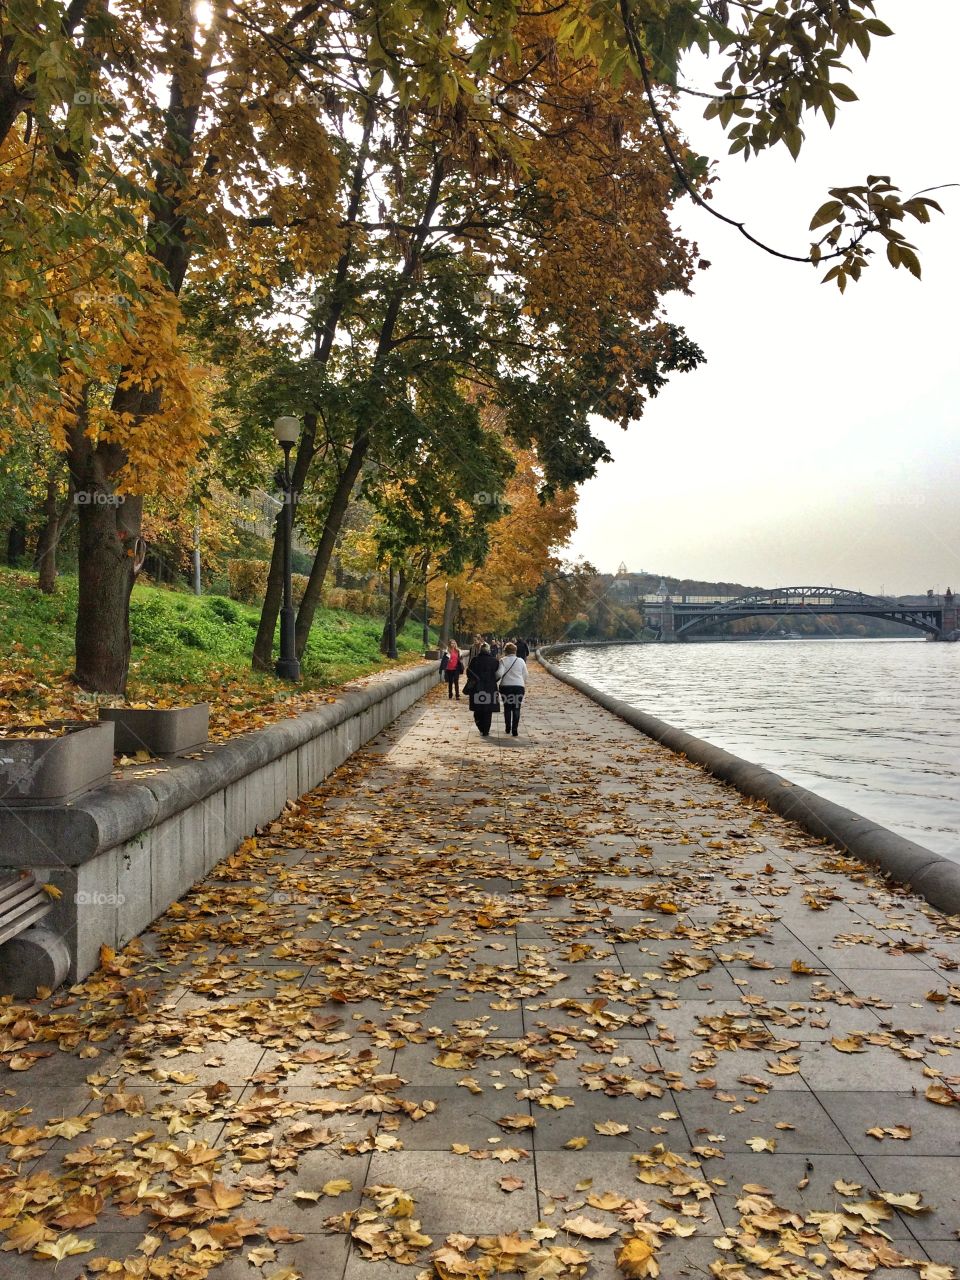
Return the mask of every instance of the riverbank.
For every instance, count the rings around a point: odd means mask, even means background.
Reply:
[[[643,1276],[719,1275],[950,1279],[960,1258],[954,1227],[960,1218],[960,928],[668,751],[534,666],[519,739],[479,738],[467,710],[436,691],[211,874],[136,943],[67,995],[0,1011],[5,1102],[4,1232],[28,1253],[64,1254],[57,1280],[110,1272],[92,1259],[130,1260],[129,1274],[237,1279],[251,1275],[386,1280],[517,1270],[565,1280]],[[45,1274],[25,1255],[23,1276]]]
[[[769,643],[675,645],[669,646],[569,647],[555,659],[564,669],[600,691],[737,756],[761,766],[960,865],[960,722],[956,716],[960,647],[917,640],[824,639]]]
[[[919,894],[934,907],[954,915],[960,914],[960,865],[932,851],[749,760],[744,759],[683,730],[598,689],[550,660],[551,650],[549,646],[537,655],[550,674],[581,692],[646,735],[708,771],[713,776],[736,787],[745,797],[762,803],[781,816],[793,820],[807,832],[876,867],[893,882]]]

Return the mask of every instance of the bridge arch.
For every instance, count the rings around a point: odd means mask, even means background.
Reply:
[[[941,637],[943,633],[940,603],[930,606],[908,605],[894,599],[841,588],[810,586],[796,586],[757,591],[714,605],[705,605],[702,612],[691,617],[682,612],[675,617],[674,634],[679,640],[704,627],[750,617],[772,617],[803,613],[866,616],[884,618],[932,636]]]

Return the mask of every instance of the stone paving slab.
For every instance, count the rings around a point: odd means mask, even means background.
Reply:
[[[960,1263],[960,926],[661,748],[535,667],[519,740],[478,737],[466,707],[434,693],[211,874],[132,945],[73,991],[0,1011],[0,1243],[28,1217],[35,1235],[0,1255],[0,1276],[95,1276],[311,1280],[437,1280],[433,1251],[479,1259],[499,1236],[515,1240],[532,1274],[573,1280],[623,1277],[616,1253],[632,1235],[648,1242],[662,1276],[787,1277],[915,1276],[945,1280]],[[36,1249],[66,1250],[57,1268]]]

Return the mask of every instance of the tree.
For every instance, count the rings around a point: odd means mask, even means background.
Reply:
[[[562,551],[576,527],[576,490],[568,487],[549,498],[542,497],[543,471],[533,450],[525,450],[516,457],[516,471],[503,492],[495,495],[496,522],[491,527],[487,555],[453,580],[451,586],[460,603],[464,623],[470,631],[510,630],[517,626],[527,601],[534,597],[544,581],[558,577],[563,568]]]
[[[79,506],[79,590],[76,673],[82,687],[122,693],[129,659],[129,596],[143,557],[141,530],[144,493],[171,491],[184,482],[204,435],[201,400],[184,343],[178,299],[191,260],[212,271],[225,245],[223,223],[248,214],[250,201],[268,201],[284,224],[296,220],[312,230],[308,249],[292,245],[288,252],[313,267],[332,250],[333,230],[327,223],[334,166],[325,131],[313,116],[272,100],[289,79],[285,61],[275,53],[276,36],[269,28],[255,35],[231,21],[226,8],[215,6],[208,25],[197,24],[192,4],[182,1],[163,13],[131,3],[119,8],[108,40],[88,32],[100,58],[101,82],[123,92],[132,119],[128,132],[139,148],[128,160],[146,195],[142,210],[142,241],[136,261],[120,263],[136,284],[129,325],[124,323],[124,294],[72,299],[74,329],[91,323],[91,308],[108,340],[98,368],[62,355],[56,442],[67,456]],[[272,94],[270,106],[252,129],[249,104]],[[297,176],[283,181],[278,174],[284,164]]]
[[[31,420],[44,420],[78,497],[80,595],[76,675],[87,688],[122,692],[129,655],[128,600],[143,551],[143,499],[182,488],[205,435],[204,372],[192,362],[179,298],[185,284],[222,287],[224,298],[264,324],[284,352],[305,424],[294,472],[295,491],[317,501],[317,557],[297,628],[302,648],[346,511],[368,461],[389,461],[389,428],[427,363],[441,363],[505,412],[505,430],[519,447],[536,445],[546,493],[586,477],[606,455],[589,415],[632,422],[670,373],[695,367],[702,354],[659,318],[659,298],[688,284],[697,254],[670,230],[669,207],[683,193],[777,256],[820,265],[840,288],[858,278],[879,243],[891,265],[919,274],[919,258],[901,228],[939,208],[924,191],[906,200],[885,176],[832,190],[810,222],[816,238],[804,254],[765,245],[718,208],[710,162],[690,153],[669,119],[675,94],[696,92],[683,75],[695,51],[728,57],[704,107],[743,158],[775,145],[798,153],[811,112],[829,119],[855,94],[842,77],[844,60],[889,34],[870,0],[779,0],[751,5],[715,0],[628,0],[600,7],[572,0],[534,10],[507,0],[477,9],[411,9],[393,0],[351,7],[259,0],[238,9],[219,0],[199,10],[185,0],[160,7],[135,0],[1,0],[0,10],[0,347],[0,448]],[[268,663],[278,599],[279,559],[276,553],[255,654]]]
[[[431,366],[477,389],[475,393],[503,407],[505,428],[523,447],[538,442],[547,487],[587,478],[606,451],[589,428],[589,414],[638,415],[646,395],[655,394],[668,370],[693,367],[701,356],[696,347],[655,315],[660,294],[686,285],[692,271],[691,250],[675,236],[667,216],[671,178],[641,94],[606,89],[589,58],[569,67],[544,61],[541,42],[553,34],[553,20],[530,23],[510,74],[525,94],[523,111],[459,91],[450,103],[412,102],[396,89],[354,87],[363,125],[343,138],[350,155],[340,196],[347,239],[335,270],[329,278],[306,283],[298,309],[309,314],[312,349],[303,364],[300,396],[305,422],[293,470],[295,490],[304,491],[315,463],[333,464],[315,562],[296,623],[298,648],[305,644],[344,514],[368,457],[389,463],[397,449],[409,388],[422,385]],[[279,533],[254,654],[254,665],[269,668],[280,594]]]

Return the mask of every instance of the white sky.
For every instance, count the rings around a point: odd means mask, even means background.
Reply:
[[[814,584],[896,593],[960,587],[960,458],[957,450],[960,331],[960,189],[935,193],[946,211],[926,227],[909,222],[905,233],[919,248],[924,277],[921,282],[877,259],[843,297],[808,266],[776,261],[685,200],[678,212],[681,226],[713,265],[696,279],[694,297],[672,299],[668,311],[704,349],[708,362],[696,373],[677,375],[628,433],[601,423],[600,432],[616,458],[582,489],[579,526],[570,548],[609,573],[623,560],[629,569],[764,586]],[[869,64],[851,58],[850,82],[861,101],[842,106],[832,132],[818,120],[797,164],[785,152],[749,160],[726,156],[722,135],[687,98],[681,118],[694,147],[721,160],[715,205],[782,250],[802,253],[810,241],[807,225],[830,185],[857,184],[869,173],[885,173],[907,193],[960,179],[954,61],[960,44],[960,5],[954,0],[878,0],[878,13],[897,34],[875,43]]]

